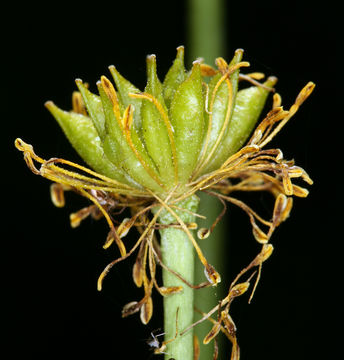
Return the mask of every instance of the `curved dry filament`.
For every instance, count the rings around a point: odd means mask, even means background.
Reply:
[[[27,165],[32,172],[37,175],[40,175],[40,171],[36,168],[34,164],[33,159],[41,164],[45,162],[45,160],[36,155],[33,149],[32,145],[25,143],[22,139],[18,138],[15,141],[15,146],[18,150],[23,152],[24,156],[24,159]]]
[[[116,259],[107,265],[101,274],[98,279],[97,286],[98,291],[101,291],[102,287],[102,284],[103,280],[113,266],[129,257],[138,247],[143,240],[144,240],[147,234],[151,229],[154,225],[161,212],[164,208],[160,207],[150,222],[145,229],[136,243],[129,252],[120,258]]]
[[[225,202],[221,197],[217,196],[217,193],[213,192],[211,192],[205,191],[205,192],[218,198],[222,204],[223,205],[223,209],[219,215],[218,215],[213,223],[209,229],[209,234],[211,234],[218,223],[223,217],[225,214],[227,210],[227,206]]]
[[[120,251],[120,253],[122,257],[126,255],[126,249],[124,244],[118,235],[110,217],[106,210],[102,207],[96,198],[83,189],[78,189],[81,193],[83,195],[92,201],[97,207],[101,212],[105,218],[114,236],[114,239]]]

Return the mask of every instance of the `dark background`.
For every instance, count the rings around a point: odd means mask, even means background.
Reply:
[[[142,89],[145,84],[145,55],[156,53],[161,79],[173,61],[176,47],[182,44],[187,45],[187,7],[185,1],[99,2],[69,5],[56,2],[34,5],[11,4],[3,13],[2,32],[2,107],[2,177],[2,288],[2,323],[5,343],[10,351],[4,358],[13,359],[19,354],[28,359],[81,358],[88,356],[98,359],[148,359],[154,356],[145,341],[152,331],[162,327],[160,300],[157,295],[154,316],[149,326],[142,326],[137,315],[122,320],[120,314],[123,305],[140,297],[141,291],[137,290],[131,280],[132,258],[119,266],[106,278],[102,293],[96,292],[96,280],[105,265],[118,255],[116,249],[103,250],[102,245],[107,232],[106,223],[88,220],[76,230],[69,227],[69,214],[85,205],[84,201],[70,194],[65,209],[56,209],[49,200],[49,182],[32,174],[13,145],[14,138],[20,137],[35,146],[36,152],[46,159],[56,156],[79,161],[58,126],[42,104],[49,99],[64,109],[69,109],[75,78],[79,77],[88,82],[94,92],[96,82],[102,74],[109,75],[107,65],[115,64],[121,73]],[[340,314],[336,309],[335,301],[340,282],[334,281],[339,269],[340,243],[343,237],[340,225],[341,145],[342,102],[339,87],[342,78],[339,54],[340,34],[335,15],[340,10],[329,3],[272,1],[244,3],[229,1],[224,9],[227,18],[226,35],[228,44],[227,59],[237,47],[245,48],[245,59],[251,62],[251,69],[279,77],[278,90],[287,109],[301,89],[310,79],[317,84],[315,92],[273,143],[282,149],[286,158],[292,158],[309,173],[315,182],[307,199],[296,199],[291,218],[279,228],[272,239],[276,251],[263,268],[263,276],[251,306],[244,297],[233,306],[233,316],[236,321],[243,359],[320,359],[335,349],[336,322],[340,322]],[[232,278],[252,257],[258,248],[252,239],[248,219],[241,211],[231,207],[225,221],[229,224],[231,242],[228,253],[229,274]]]

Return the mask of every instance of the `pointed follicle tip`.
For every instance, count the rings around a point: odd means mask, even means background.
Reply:
[[[50,109],[56,105],[51,101],[46,101],[44,104],[45,107],[49,109]]]
[[[154,54],[149,54],[151,55],[147,55],[147,60],[151,60],[156,59],[156,55]]]
[[[184,46],[178,46],[176,50],[177,50],[177,58],[179,58],[183,59],[184,57]]]
[[[276,91],[274,87],[277,83],[278,82],[278,78],[274,76],[269,76],[265,83],[263,84],[269,87],[267,88],[270,88],[270,92],[271,91],[274,93]]]
[[[202,64],[204,62],[204,58],[200,57],[199,57],[191,63],[194,65],[197,64]]]
[[[152,55],[147,55],[146,60],[147,64],[150,65],[150,64],[154,66],[156,63],[156,55],[154,54],[150,54]]]

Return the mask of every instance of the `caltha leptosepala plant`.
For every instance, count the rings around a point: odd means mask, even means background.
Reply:
[[[242,59],[244,50],[238,49],[229,64],[222,58],[216,58],[216,67],[205,64],[200,60],[193,61],[191,71],[184,68],[184,47],[178,47],[176,57],[162,83],[157,76],[156,56],[147,56],[147,84],[143,92],[122,76],[114,66],[109,67],[116,89],[110,80],[103,75],[97,83],[98,94],[92,93],[80,79],[75,80],[78,90],[72,95],[72,111],[63,111],[50,101],[45,104],[59,124],[72,145],[89,167],[85,167],[60,158],[43,159],[34,152],[33,147],[19,138],[15,140],[16,148],[23,152],[25,161],[33,173],[51,180],[51,199],[57,207],[65,206],[64,192],[73,191],[90,201],[88,206],[70,215],[71,227],[77,227],[82,220],[90,216],[96,219],[104,218],[110,228],[103,248],[108,248],[114,243],[118,248],[119,256],[104,268],[98,279],[98,291],[102,288],[104,278],[113,266],[131,256],[136,256],[132,271],[133,283],[144,291],[142,297],[123,306],[122,317],[138,313],[143,324],[148,324],[153,314],[153,289],[164,297],[164,341],[156,341],[154,352],[178,360],[190,360],[199,354],[198,341],[193,340],[193,327],[201,321],[209,320],[210,331],[202,341],[205,345],[214,340],[219,332],[223,332],[232,343],[232,359],[239,359],[239,348],[236,335],[236,327],[230,315],[230,307],[233,300],[247,291],[253,278],[252,295],[260,276],[263,262],[270,256],[273,250],[270,239],[275,229],[289,216],[293,202],[293,196],[306,197],[309,191],[292,181],[300,179],[311,185],[311,179],[303,169],[295,165],[293,160],[285,160],[280,149],[266,147],[296,112],[315,87],[310,81],[301,91],[288,111],[282,108],[280,95],[274,89],[277,79],[271,76],[263,82],[264,74],[255,72],[243,74],[241,70],[250,64]],[[260,252],[238,275],[228,287],[227,295],[212,309],[201,309],[205,313],[200,321],[193,323],[194,312],[193,297],[196,290],[209,286],[217,286],[221,280],[220,275],[199,247],[194,231],[197,227],[199,191],[207,192],[223,203],[240,207],[248,216],[254,238],[261,246]],[[270,219],[264,219],[240,199],[240,192],[254,192],[260,191],[270,193],[274,201]],[[194,251],[204,267],[204,283],[194,284]],[[137,241],[130,249],[124,238],[133,227],[138,230]],[[272,94],[272,108],[256,127],[256,125],[269,94]],[[202,228],[197,233],[199,240],[210,236],[211,230]],[[163,283],[159,285],[156,274],[161,270]],[[127,209],[125,218],[121,217],[122,209]],[[239,91],[241,82],[246,85]]]

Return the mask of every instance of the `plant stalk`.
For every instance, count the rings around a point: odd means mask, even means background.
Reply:
[[[173,274],[167,270],[163,268],[163,283],[165,287],[174,286],[183,286],[182,292],[164,297],[164,323],[165,341],[174,340],[169,342],[165,351],[165,359],[186,360],[193,360],[193,331],[188,332],[182,336],[178,336],[181,331],[193,323],[194,305],[194,290],[188,286]],[[180,274],[184,279],[191,283],[194,283],[194,249],[192,244],[186,233],[181,229],[170,227],[160,230],[161,240],[161,250],[163,263],[169,268]],[[195,222],[195,216],[190,212],[196,212],[198,208],[199,200],[197,196],[193,196],[177,204],[178,207],[185,209],[189,211],[175,210],[178,216],[186,223]],[[164,210],[159,217],[159,223],[166,225],[177,222],[173,215]]]
[[[220,56],[226,58],[226,48],[227,40],[225,37],[225,23],[227,15],[226,4],[224,0],[188,0],[188,44],[187,48],[191,60],[201,56],[207,64],[214,65],[215,58]],[[207,260],[214,265],[221,275],[223,283],[226,283],[226,264],[225,257],[227,253],[226,248],[228,241],[227,237],[226,224],[222,221],[216,227],[208,239],[202,240],[199,244],[202,250],[207,256]],[[198,221],[199,228],[204,227],[209,228],[222,210],[222,204],[215,198],[202,193],[200,196],[200,208],[199,212],[208,219]],[[195,306],[203,311],[206,311],[217,304],[218,300],[225,296],[223,287],[212,287],[199,290],[195,296]],[[199,340],[200,346],[200,360],[207,360],[212,359],[213,351],[213,344],[203,345],[202,341],[205,335],[209,332],[211,326],[208,322],[204,322],[195,328],[195,333]],[[199,262],[195,262],[195,283],[203,282],[203,267]],[[200,314],[195,314],[195,321],[200,318]],[[220,337],[220,349],[224,349]]]
[[[223,51],[226,49],[225,28],[226,9],[224,0],[188,0],[188,22],[187,26],[188,36],[188,44],[187,48],[190,55],[190,59],[194,60],[199,57],[203,58],[205,62],[213,66],[215,58],[220,56],[225,58],[227,54]]]

